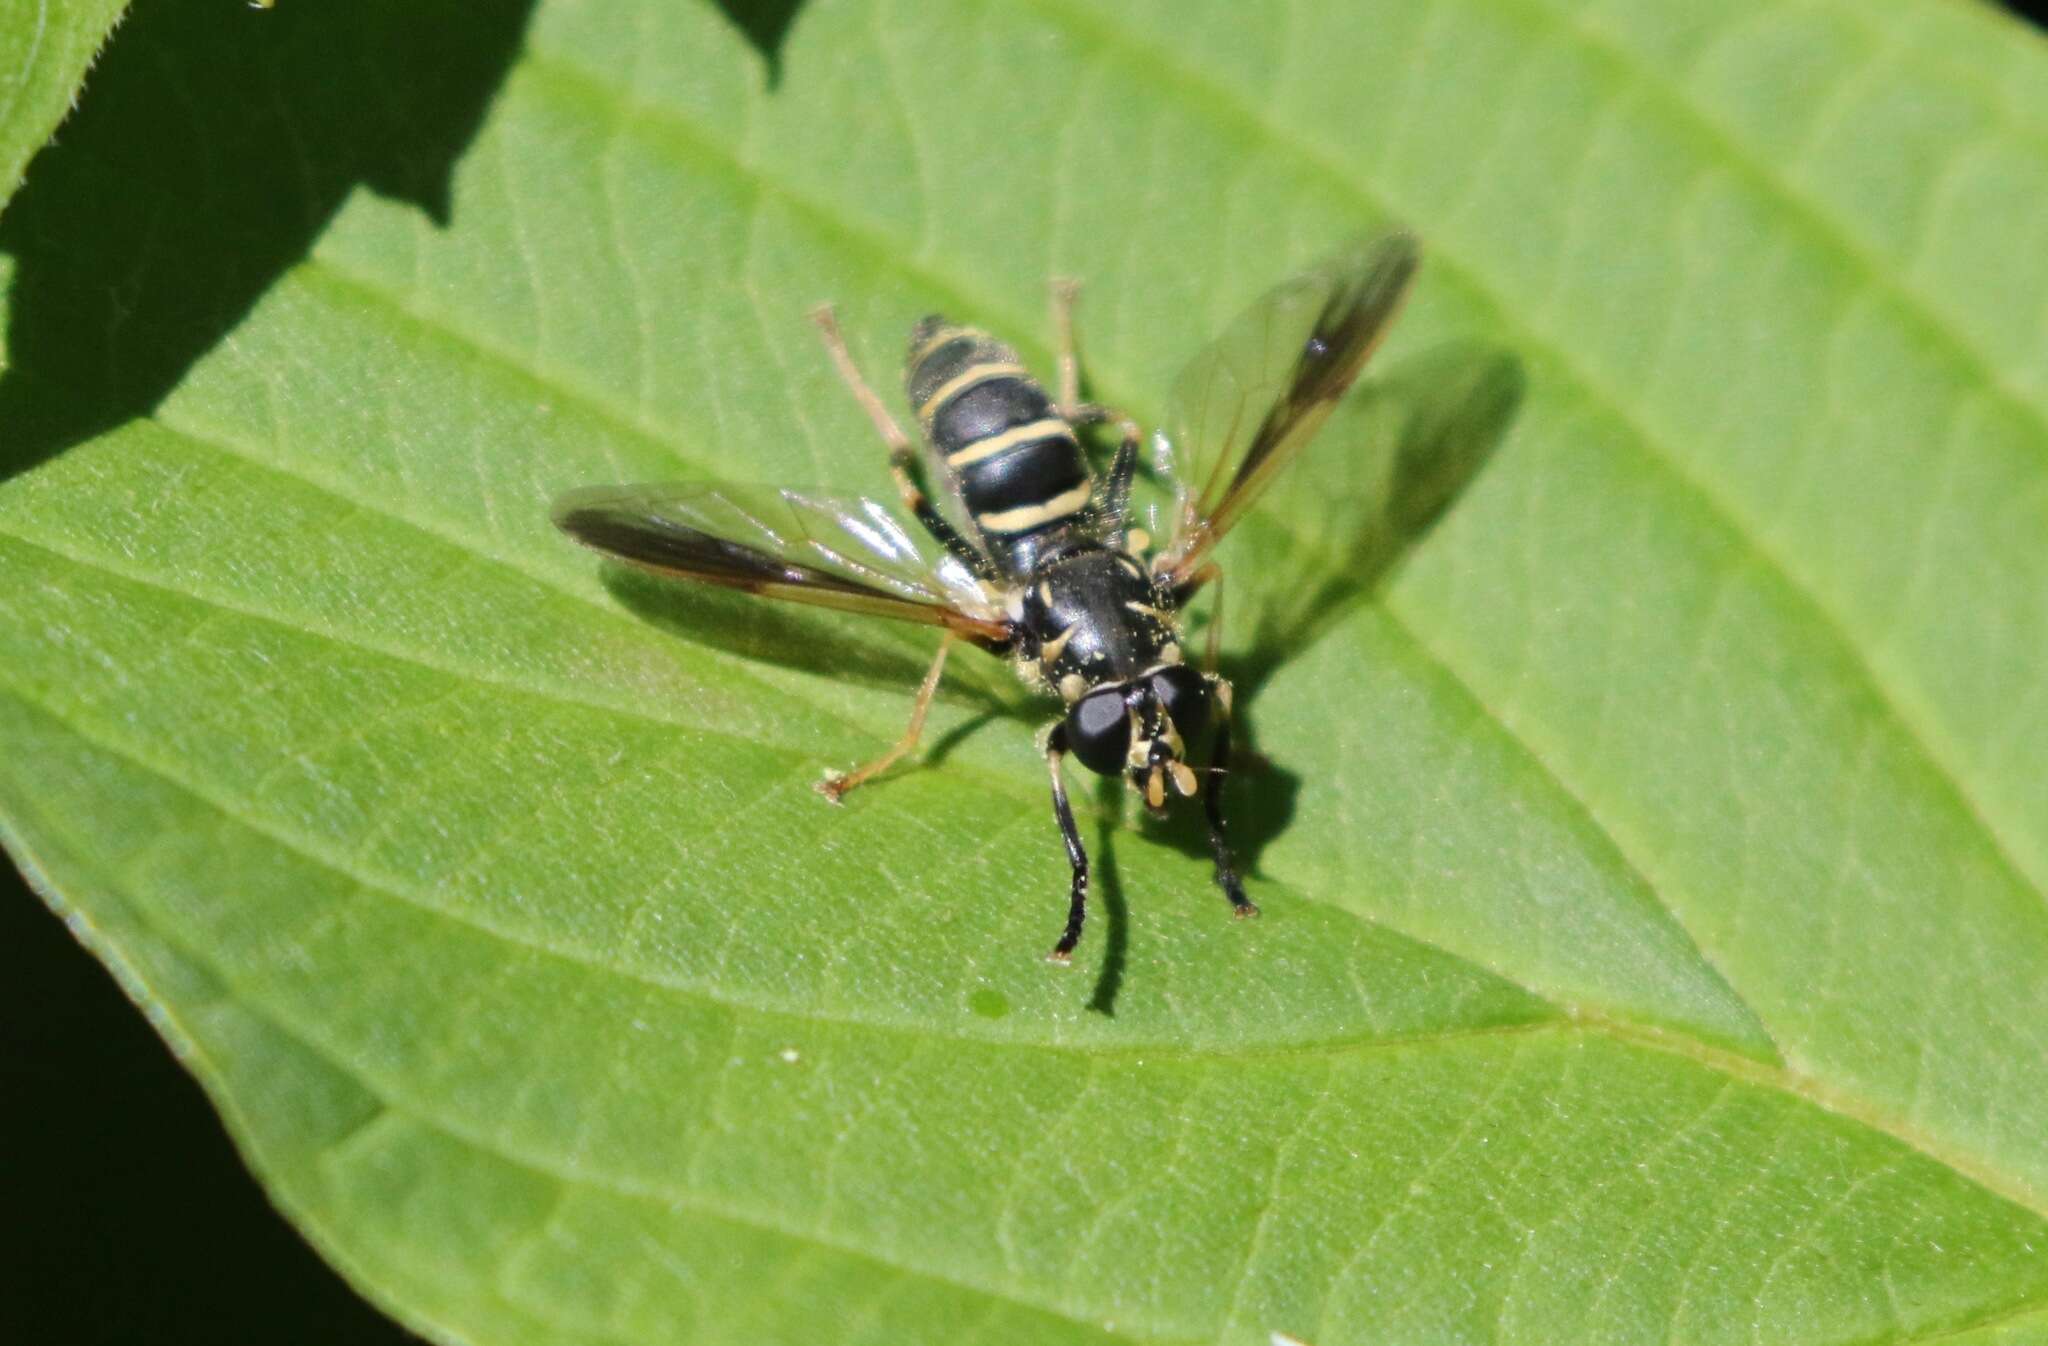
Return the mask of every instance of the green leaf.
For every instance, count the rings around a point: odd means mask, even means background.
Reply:
[[[0,0],[0,210],[21,184],[23,170],[30,158],[48,139],[76,101],[89,66],[124,10],[123,0]]]
[[[1245,0],[813,1],[765,53],[712,5],[370,1],[348,6],[150,7],[122,29],[80,114],[0,224],[9,270],[0,426],[0,823],[10,848],[202,1078],[277,1201],[369,1296],[445,1342],[1411,1342],[2048,1341],[2048,631],[2048,53],[2011,20],[1940,0],[1464,0],[1309,7]],[[1083,277],[1083,352],[1097,396],[1157,417],[1176,368],[1258,291],[1342,238],[1400,222],[1428,240],[1423,280],[1366,393],[1326,430],[1311,467],[1394,463],[1395,510],[1339,527],[1350,483],[1305,475],[1227,543],[1232,655],[1263,769],[1231,787],[1261,921],[1229,921],[1193,825],[1146,826],[1113,790],[1080,797],[1102,890],[1075,968],[1047,967],[1067,879],[1030,733],[1043,715],[992,661],[955,660],[920,762],[832,810],[809,787],[899,733],[929,636],[622,580],[548,528],[550,495],[585,482],[712,476],[887,493],[879,446],[818,350],[804,310],[835,299],[863,366],[887,382],[913,317],[935,308],[994,327],[1046,365],[1045,278]]]

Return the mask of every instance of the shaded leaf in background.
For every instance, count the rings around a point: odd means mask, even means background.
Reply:
[[[0,1092],[9,1102],[0,1116],[0,1144],[19,1160],[7,1173],[8,1213],[25,1236],[8,1264],[7,1325],[16,1339],[90,1346],[289,1340],[302,1346],[368,1346],[417,1340],[356,1296],[277,1215],[245,1170],[201,1090],[131,1004],[9,868],[0,869]]]
[[[2042,310],[2048,109],[2039,48],[1981,11],[1916,3],[1660,7],[1475,0],[1286,20],[1261,5],[871,6],[806,6],[770,96],[757,52],[710,7],[546,5],[455,171],[445,217],[360,191],[249,241],[197,233],[144,267],[231,275],[255,302],[142,379],[73,335],[31,356],[20,314],[44,285],[92,296],[91,158],[71,138],[35,166],[64,232],[10,233],[9,380],[62,370],[80,406],[9,409],[46,447],[0,491],[0,817],[20,854],[190,1057],[281,1204],[375,1298],[436,1337],[506,1341],[809,1340],[850,1312],[839,1339],[1470,1340],[2019,1340],[2042,1324],[2044,988],[2045,718],[2033,706],[2044,603]],[[1102,809],[1093,820],[1127,907],[1113,1017],[1086,976],[1051,977],[1034,956],[1060,875],[1027,734],[967,672],[940,713],[944,760],[833,814],[807,784],[894,732],[904,694],[642,623],[544,524],[546,496],[580,481],[718,473],[874,491],[880,467],[799,316],[834,296],[878,374],[926,307],[994,324],[1042,361],[1044,275],[1084,276],[1089,364],[1100,392],[1152,415],[1178,360],[1288,264],[1398,216],[1431,240],[1427,279],[1387,356],[1387,389],[1469,386],[1505,351],[1520,390],[1502,443],[1416,553],[1275,668],[1251,711],[1261,750],[1299,786],[1258,856],[1259,925],[1219,921],[1200,859]],[[1225,552],[1241,574],[1317,548],[1275,510]],[[1346,418],[1358,434],[1445,420],[1380,400]],[[220,124],[236,91],[196,83],[188,130]],[[114,98],[138,136],[181,125],[158,104]],[[162,49],[208,51],[197,17],[164,22]],[[1467,378],[1415,380],[1438,351],[1475,353]]]

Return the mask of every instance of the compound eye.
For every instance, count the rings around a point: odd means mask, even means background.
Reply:
[[[1152,690],[1184,742],[1196,739],[1205,729],[1208,717],[1210,692],[1206,680],[1193,669],[1179,665],[1163,668],[1151,676]]]
[[[1131,737],[1131,722],[1120,687],[1109,687],[1084,696],[1070,711],[1066,720],[1069,746],[1085,766],[1099,774],[1112,775],[1119,773],[1125,764]]]

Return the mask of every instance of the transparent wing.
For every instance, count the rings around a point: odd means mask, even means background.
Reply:
[[[1192,576],[1208,553],[1315,434],[1355,379],[1400,308],[1419,262],[1419,242],[1410,234],[1398,233],[1345,246],[1321,264],[1269,291],[1189,364],[1176,382],[1159,446],[1159,468],[1175,480],[1175,518],[1162,565],[1175,583]]]
[[[651,572],[819,606],[940,626],[986,647],[1007,643],[1011,627],[1000,608],[965,565],[936,545],[913,537],[882,504],[870,499],[821,495],[781,487],[696,484],[648,484],[577,489],[558,498],[552,520],[578,542]]]

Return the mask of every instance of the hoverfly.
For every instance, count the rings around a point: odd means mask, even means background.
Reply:
[[[1155,465],[1175,493],[1169,529],[1158,545],[1128,517],[1142,435],[1132,417],[1081,399],[1073,339],[1074,284],[1055,282],[1052,309],[1058,344],[1058,399],[1033,380],[1013,348],[978,329],[927,316],[913,329],[904,380],[931,467],[955,509],[943,514],[918,483],[918,448],[862,378],[827,306],[812,314],[838,373],[888,446],[888,465],[903,503],[934,545],[918,540],[879,502],[782,488],[698,484],[584,488],[562,496],[552,517],[575,540],[648,571],[747,592],[936,626],[942,636],[902,737],[880,756],[846,773],[828,773],[817,787],[834,803],[915,747],[952,643],[963,641],[1010,660],[1026,684],[1064,703],[1064,715],[1041,736],[1055,812],[1072,869],[1068,921],[1049,958],[1066,963],[1082,934],[1090,868],[1061,775],[1066,755],[1103,776],[1123,775],[1156,817],[1173,797],[1202,795],[1216,881],[1239,917],[1254,915],[1227,842],[1221,794],[1230,759],[1231,684],[1215,671],[1218,617],[1212,615],[1203,669],[1188,665],[1180,615],[1195,594],[1221,574],[1210,553],[1329,417],[1398,311],[1420,260],[1415,238],[1401,233],[1353,245],[1267,294],[1193,362],[1178,380],[1166,426],[1155,435]],[[1097,480],[1076,429],[1113,422],[1121,437],[1106,475]],[[1189,765],[1196,744],[1208,737],[1207,765]]]

